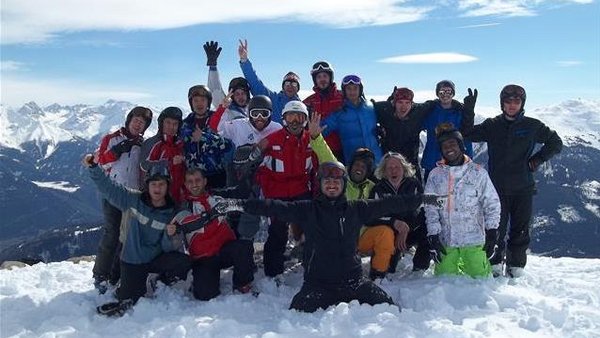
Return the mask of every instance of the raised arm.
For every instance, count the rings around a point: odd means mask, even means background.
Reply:
[[[219,73],[217,67],[217,61],[220,54],[222,48],[218,46],[218,42],[214,41],[209,41],[211,42],[207,42],[203,45],[207,58],[207,66],[209,66],[208,78],[207,83],[208,88],[211,90],[213,98],[213,106],[215,106],[222,101],[226,94],[223,89],[220,79]]]
[[[337,159],[324,139],[321,133],[327,127],[322,127],[320,124],[321,118],[320,114],[315,113],[311,117],[308,126],[309,132],[311,137],[310,141],[310,145],[313,150],[317,156],[320,163],[325,162],[333,162],[338,161]]]
[[[244,76],[249,83],[252,95],[265,95],[269,96],[273,101],[277,94],[277,93],[271,90],[265,86],[263,82],[259,79],[248,57],[248,44],[246,40],[242,41],[240,39],[240,44],[238,48],[238,52],[240,59],[240,66]]]
[[[96,185],[99,191],[103,196],[106,199],[114,206],[123,211],[136,204],[139,199],[139,194],[128,190],[124,186],[117,184],[110,179],[97,164],[98,160],[97,156],[86,154],[83,159],[82,162],[88,169],[90,177]]]

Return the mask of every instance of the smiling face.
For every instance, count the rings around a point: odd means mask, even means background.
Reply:
[[[321,179],[321,191],[326,197],[331,198],[337,198],[342,194],[343,190],[344,182],[342,178],[336,178],[330,177]]]
[[[318,89],[323,90],[329,87],[330,83],[331,83],[331,79],[330,75],[326,72],[320,72],[315,75],[315,84]]]
[[[451,138],[441,143],[441,150],[443,158],[450,164],[455,163],[460,159],[463,155],[458,142],[455,138]]]
[[[168,117],[163,120],[162,125],[162,130],[165,135],[170,136],[174,136],[177,134],[179,126],[179,121],[175,119]]]
[[[238,88],[233,92],[232,99],[237,105],[241,107],[245,107],[248,103],[248,93],[244,90],[240,88]]]
[[[204,96],[196,95],[192,97],[192,105],[193,109],[197,116],[201,117],[205,116],[209,108],[208,102],[208,98]]]
[[[283,90],[286,96],[291,98],[295,96],[299,90],[299,85],[297,82],[291,81],[285,81],[283,84]]]
[[[452,88],[448,86],[442,86],[438,92],[436,94],[443,106],[444,105],[449,105],[452,101],[453,96],[454,98],[454,93]]]
[[[401,161],[393,157],[389,157],[386,161],[383,173],[383,177],[389,181],[393,185],[398,187],[404,178],[404,168]]]
[[[196,171],[191,173],[186,173],[185,180],[184,184],[187,190],[194,196],[198,196],[202,195],[205,191],[205,189],[207,182],[206,178],[200,172]]]
[[[362,160],[355,160],[352,164],[351,168],[350,169],[350,178],[353,182],[357,183],[361,183],[362,182],[367,178],[368,172],[368,167],[366,163]]]
[[[284,114],[283,118],[285,123],[286,123],[286,127],[289,132],[294,135],[300,135],[304,131],[304,127],[306,122],[306,115],[302,112],[289,111]]]
[[[348,100],[355,104],[359,102],[360,100],[360,86],[356,84],[348,84],[344,87],[344,91],[346,96]]]

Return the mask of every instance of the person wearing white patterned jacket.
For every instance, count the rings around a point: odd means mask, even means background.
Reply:
[[[500,220],[500,200],[486,170],[465,155],[465,148],[462,135],[450,124],[440,124],[436,129],[437,139],[443,158],[431,172],[425,187],[425,194],[447,196],[446,201],[440,208],[425,205],[425,211],[430,249],[435,263],[435,275],[453,275],[464,274],[474,277],[486,277],[491,275],[491,267],[489,261],[493,256],[497,248],[497,230]]]

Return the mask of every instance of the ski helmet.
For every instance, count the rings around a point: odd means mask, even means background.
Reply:
[[[351,84],[358,85],[360,93],[360,97],[364,99],[364,90],[362,81],[360,77],[356,75],[348,75],[343,78],[342,83],[342,92],[344,97],[347,97],[346,92],[346,86]]]
[[[168,167],[160,162],[155,163],[157,164],[152,165],[145,180],[146,185],[148,186],[151,181],[155,181],[164,180],[168,183],[170,183],[171,179],[169,173]]]
[[[522,86],[514,84],[510,84],[505,86],[502,90],[500,94],[500,106],[503,111],[503,101],[507,99],[514,98],[520,98],[522,102],[521,107],[521,111],[523,111],[526,100],[526,91]]]
[[[234,91],[237,89],[241,89],[247,92],[248,96],[250,91],[250,87],[248,81],[243,77],[234,77],[230,82],[228,88],[229,92]]]
[[[140,106],[136,106],[128,113],[126,118],[125,127],[128,128],[129,124],[133,118],[134,117],[141,117],[145,120],[145,124],[144,131],[149,127],[152,121],[153,114],[151,110],[148,108]]]
[[[458,143],[460,150],[465,154],[466,150],[463,137],[459,130],[456,129],[452,123],[440,123],[435,129],[437,141],[441,151],[442,144],[446,141],[450,139],[456,139]]]
[[[285,114],[291,112],[296,112],[304,114],[306,118],[303,127],[306,127],[308,120],[309,117],[308,110],[305,104],[301,101],[293,100],[294,101],[289,101],[284,107],[282,111],[282,120],[284,126],[287,126],[287,122],[285,120]]]
[[[442,87],[450,87],[452,90],[452,95],[455,95],[455,84],[450,80],[442,80],[436,84],[436,90],[435,88],[436,97],[438,94]]]
[[[212,94],[210,90],[207,86],[203,85],[196,85],[191,87],[190,87],[188,91],[188,101],[192,112],[194,111],[192,103],[192,98],[195,96],[202,96],[206,97],[208,101],[208,104],[209,110],[212,103]]]
[[[313,65],[310,73],[312,77],[313,81],[313,83],[316,87],[316,75],[323,72],[328,74],[330,78],[330,84],[333,83],[334,79],[334,70],[332,66],[326,61],[318,61]]]
[[[255,118],[252,117],[252,110],[269,110],[269,116],[265,125],[266,128],[271,121],[272,107],[272,103],[269,97],[264,95],[255,95],[250,101],[248,105],[248,110],[249,120],[252,125],[256,128],[255,122]]]
[[[342,179],[343,182],[342,195],[345,193],[348,178],[348,174],[345,166],[341,163],[337,161],[332,161],[328,162],[324,162],[319,165],[317,172],[317,179],[321,185],[323,179],[330,178]]]
[[[182,117],[183,113],[182,113],[181,109],[180,109],[176,107],[166,107],[160,114],[158,118],[158,129],[160,134],[162,131],[163,126],[163,122],[165,118],[170,118],[178,121],[180,129],[182,125]]]
[[[298,86],[298,88],[296,89],[300,90],[300,77],[295,73],[291,71],[290,71],[283,77],[282,84],[282,89],[283,89],[285,82],[289,81],[291,82],[295,82]]]
[[[375,159],[374,153],[370,149],[366,148],[359,148],[355,150],[355,151],[349,164],[349,168],[351,169],[354,162],[359,161],[363,161],[367,167],[367,171],[366,176],[368,178],[373,174]]]

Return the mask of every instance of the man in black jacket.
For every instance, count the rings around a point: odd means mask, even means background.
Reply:
[[[242,211],[258,215],[272,216],[297,224],[304,230],[305,238],[304,261],[304,283],[301,289],[293,298],[290,308],[306,312],[313,312],[320,308],[326,308],[332,305],[353,300],[372,305],[382,303],[394,304],[392,299],[384,291],[371,281],[363,277],[360,259],[357,255],[357,241],[361,225],[370,220],[398,210],[412,210],[418,207],[423,198],[430,203],[438,202],[436,197],[415,195],[409,197],[400,195],[375,201],[371,200],[346,201],[344,191],[347,180],[346,168],[340,162],[324,162],[319,167],[317,176],[320,183],[320,195],[313,200],[286,202],[275,200],[225,200],[215,207],[219,212]]]
[[[474,126],[474,112],[465,116],[463,128],[465,137],[474,142],[487,142],[489,159],[488,164],[488,171],[501,200],[501,217],[499,229],[499,255],[495,255],[490,262],[495,276],[503,274],[503,260],[506,265],[506,273],[513,278],[521,275],[526,264],[526,253],[530,240],[529,228],[532,212],[532,198],[536,191],[533,173],[543,163],[562,150],[562,141],[556,132],[537,119],[524,116],[524,107],[527,95],[523,87],[512,84],[504,87],[500,94],[501,114],[493,118],[489,118],[479,125]],[[544,144],[534,155],[533,151],[537,143]],[[508,240],[504,240],[508,231]]]

